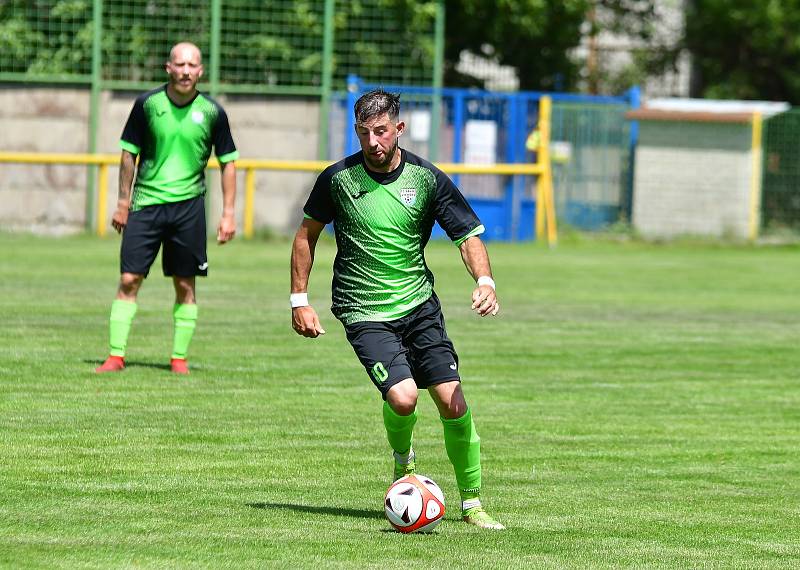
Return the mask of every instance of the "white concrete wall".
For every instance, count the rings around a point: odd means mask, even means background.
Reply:
[[[749,224],[752,163],[750,124],[676,121],[656,121],[640,120],[639,141],[636,152],[634,180],[633,224],[642,235],[649,238],[665,238],[689,235],[740,238],[748,238]]]
[[[59,233],[80,231],[85,215],[86,167],[60,165],[38,166],[0,163],[0,230],[32,230],[41,233]],[[0,150],[28,152],[86,152],[88,137],[88,91],[68,88],[50,89],[42,88],[14,89],[4,88],[0,90]]]
[[[0,88],[0,151],[84,153],[88,151],[89,89],[10,87]],[[0,230],[22,230],[56,234],[81,232],[85,224],[86,167],[56,165],[48,166],[0,164]],[[228,114],[234,138],[242,158],[314,160],[317,156],[319,125],[319,103],[313,99],[278,97],[231,96],[218,98]],[[316,173],[292,173],[257,171],[254,228],[285,234],[291,233],[302,218],[301,208],[316,177]],[[118,141],[137,93],[104,92],[101,97],[101,108],[97,152],[118,154]],[[208,171],[211,202],[211,223],[216,225],[221,206],[221,191],[217,171]],[[109,174],[109,192],[106,217],[109,221],[116,203],[118,169],[111,168]],[[240,170],[238,179],[237,214],[240,233],[243,229],[244,171]]]

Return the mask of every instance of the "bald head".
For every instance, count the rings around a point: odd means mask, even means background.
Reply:
[[[166,63],[165,67],[169,76],[168,93],[176,103],[182,104],[192,99],[196,93],[196,85],[203,73],[201,54],[200,50],[195,44],[188,42],[181,42],[172,47],[170,51],[170,58]]]
[[[202,55],[200,49],[194,44],[190,42],[181,42],[171,47],[169,61],[173,62],[184,59],[189,60],[195,60],[198,64],[202,64]]]

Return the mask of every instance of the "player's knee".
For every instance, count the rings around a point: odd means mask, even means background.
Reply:
[[[407,389],[403,384],[398,384],[391,389],[387,395],[387,401],[392,409],[399,415],[408,415],[414,412],[417,402],[418,395],[416,389]]]
[[[136,296],[141,285],[143,278],[141,275],[127,273],[123,273],[121,276],[118,291],[121,296],[129,298]]]
[[[397,401],[393,404],[390,404],[393,410],[399,415],[404,416],[409,415],[413,413],[416,407],[416,398],[408,399]]]

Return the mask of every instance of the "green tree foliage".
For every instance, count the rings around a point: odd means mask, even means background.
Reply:
[[[436,12],[434,0],[422,2],[415,0],[340,0],[335,3],[333,69],[335,85],[343,87],[347,74],[356,73],[369,82],[388,81],[398,83],[429,82],[432,77],[432,64],[434,53],[433,31]],[[225,0],[223,14],[223,37],[227,39],[222,46],[221,75],[227,83],[251,83],[255,80],[270,85],[317,85],[321,82],[324,23],[323,4],[320,0],[295,0],[284,4],[281,10],[275,10],[276,18],[253,18],[254,10],[259,9],[260,3],[253,0]]]
[[[124,3],[105,0],[103,7],[103,78],[109,80],[150,82],[165,79],[164,64],[167,60],[170,47],[179,41],[191,41],[197,44],[207,57],[210,37],[210,2],[199,0],[185,0],[178,2],[167,0],[129,0]]]
[[[521,89],[570,90],[582,87],[594,92],[619,92],[644,78],[648,73],[659,73],[674,62],[676,52],[656,35],[656,0],[446,0],[447,16],[446,60],[447,64],[446,76],[448,84],[465,85],[483,85],[481,80],[458,72],[455,67],[463,50],[484,56],[498,64],[516,67]],[[589,57],[578,56],[575,50],[584,38],[590,41],[604,33],[627,37],[644,48],[634,50],[632,63],[623,69],[611,70],[589,49]]]
[[[221,0],[221,29],[220,78],[224,83],[278,86],[318,86],[321,82],[323,60],[324,0]],[[347,73],[355,73],[370,81],[400,83],[429,83],[433,77],[435,0],[336,0],[334,16],[334,76],[338,86],[343,86]],[[164,78],[163,66],[170,46],[178,41],[196,42],[210,62],[211,3],[207,0],[103,0],[103,79],[138,82],[154,82]],[[0,0],[0,71],[25,73],[33,77],[84,76],[91,72],[93,0]]]
[[[517,68],[521,89],[568,89],[574,87],[578,80],[579,64],[570,58],[569,52],[580,43],[582,26],[591,3],[587,0],[445,0],[447,18],[445,58],[447,62],[445,82],[449,85],[475,85],[481,83],[475,78],[461,74],[454,68],[463,50],[488,56],[501,64]]]
[[[430,84],[433,78],[434,42],[434,31],[437,0],[341,0],[336,2],[336,38],[334,62],[334,78],[342,86],[347,73],[356,73],[368,82],[404,84]]]
[[[461,74],[455,68],[464,49],[516,69],[521,89],[572,90],[582,86],[594,91],[617,92],[675,61],[670,46],[659,45],[654,33],[655,0],[444,0],[446,12],[445,85],[483,85],[480,79]],[[274,86],[319,86],[322,82],[324,14],[324,0],[221,0],[221,52],[218,57],[222,83]],[[373,83],[431,84],[435,46],[433,32],[438,0],[336,0],[334,14],[334,86],[342,88],[347,74],[354,73]],[[211,3],[207,0],[103,0],[103,79],[151,84],[164,78],[163,66],[170,44],[187,39],[197,43],[210,61]],[[32,77],[87,77],[91,70],[93,0],[0,0],[0,72],[26,73]],[[636,51],[632,65],[611,74],[601,62],[581,60],[575,51],[582,38],[598,36],[605,31],[632,36],[653,47]],[[709,26],[722,42],[731,42],[723,31],[733,26],[715,26],[725,1],[697,0],[696,6],[718,8],[697,19],[690,30],[699,38]],[[775,1],[754,7],[728,12],[732,20],[741,12],[743,21],[753,25],[751,13],[764,13],[767,25],[787,11],[774,9]],[[714,73],[728,79],[728,67],[711,61],[706,76],[713,93],[732,86],[713,84]],[[729,59],[739,52],[700,41],[697,49],[716,50]],[[775,34],[757,38],[745,37],[741,42],[745,51],[759,41],[767,46]],[[776,82],[780,79],[765,73],[762,82]],[[792,19],[780,29],[792,30]]]
[[[86,75],[91,71],[91,48],[92,34],[90,18],[86,16],[91,13],[91,0],[7,0],[0,3],[0,62],[2,71],[36,74],[45,73],[50,76],[63,76]]]
[[[775,0],[756,2],[721,0],[694,0],[688,7],[685,45],[691,53],[696,72],[692,95],[719,98],[782,100],[796,103],[800,102],[800,76],[797,63],[800,58],[800,3],[796,0]]]
[[[659,5],[663,8],[668,4],[681,6],[683,0],[660,1],[650,0],[594,0],[594,9],[589,12],[589,38],[596,37],[604,33],[610,33],[629,41],[631,62],[620,68],[610,69],[603,61],[587,63],[587,81],[590,92],[619,93],[632,86],[644,83],[648,77],[661,75],[669,71],[676,71],[677,61],[682,49],[682,37],[679,30],[671,30],[666,27],[666,23],[660,20]]]

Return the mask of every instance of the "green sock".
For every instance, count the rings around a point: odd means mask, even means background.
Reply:
[[[471,410],[468,408],[465,414],[459,418],[453,419],[441,418],[444,430],[445,447],[449,458],[453,466],[462,501],[476,498],[480,495],[481,483],[480,442],[472,417]]]
[[[132,322],[137,309],[137,304],[133,302],[117,299],[112,302],[110,317],[110,342],[110,355],[124,357],[125,355],[128,338]]]
[[[417,413],[416,409],[412,414],[406,416],[402,416],[396,413],[387,402],[384,402],[383,409],[383,417],[389,443],[393,450],[400,455],[407,455],[412,445],[413,428],[417,420]]]
[[[180,359],[186,359],[190,342],[195,331],[198,314],[198,308],[196,304],[175,304],[173,309],[174,327],[174,337],[173,352],[171,358]]]

